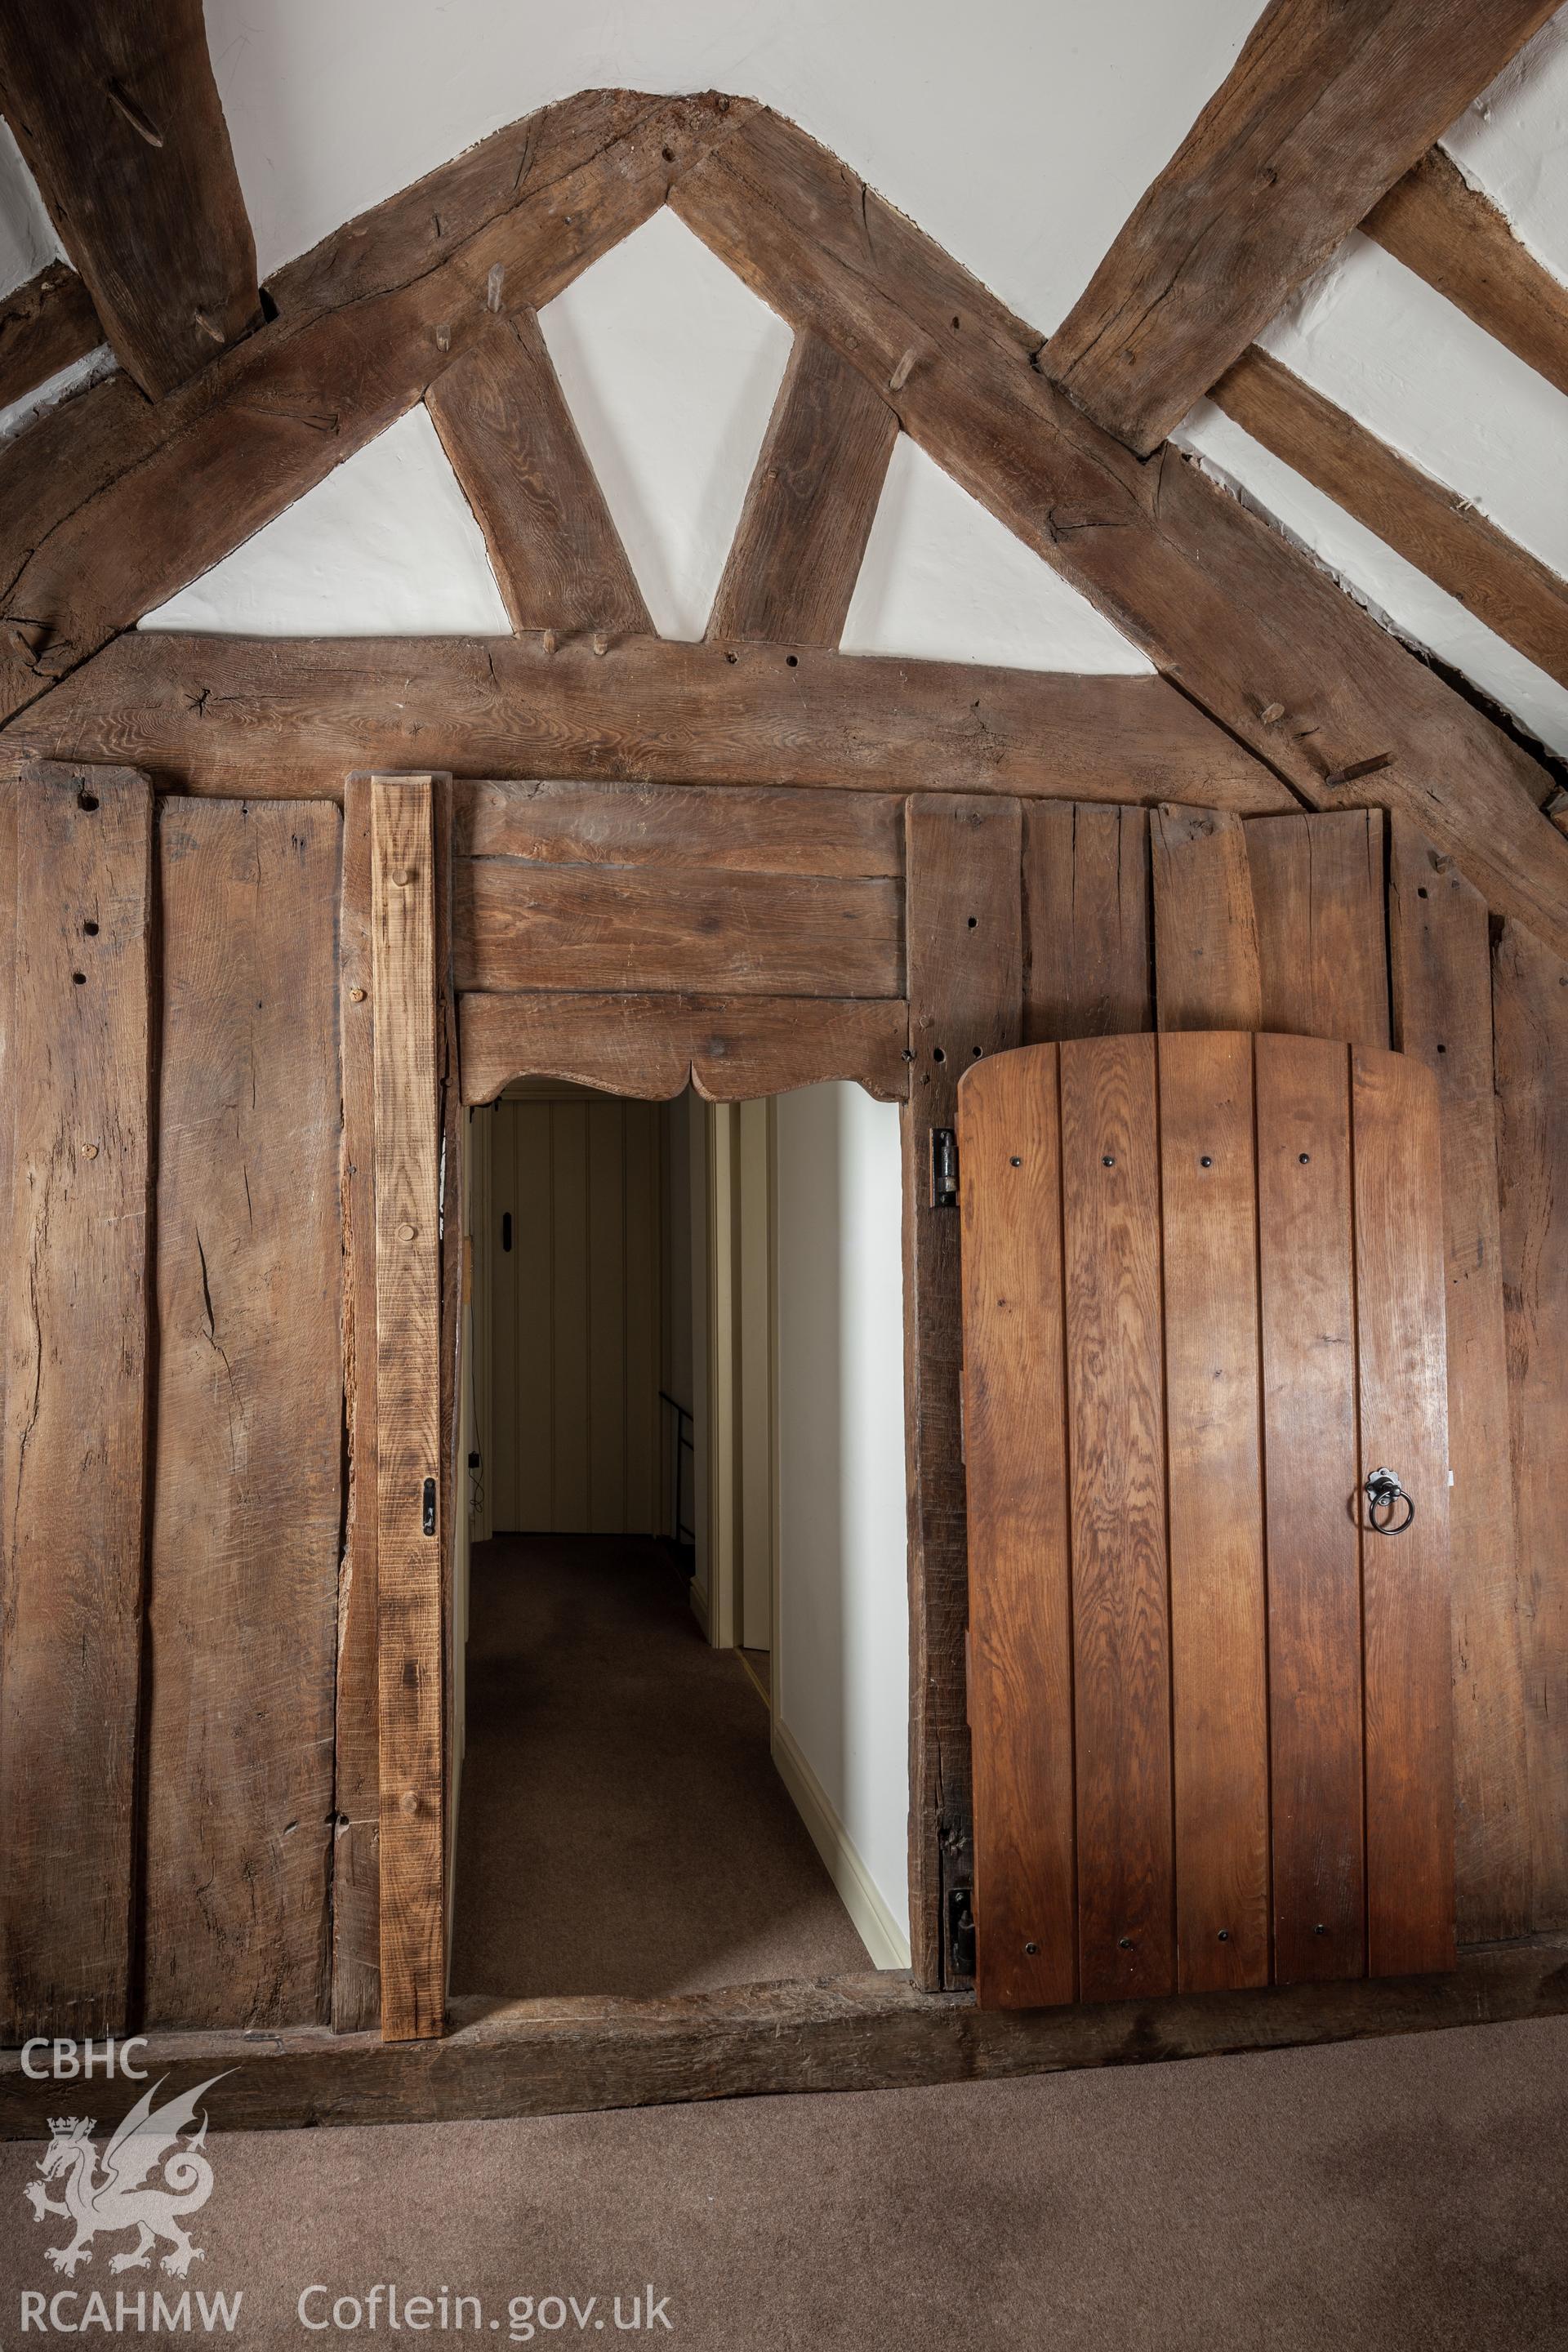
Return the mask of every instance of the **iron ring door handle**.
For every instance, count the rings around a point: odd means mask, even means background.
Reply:
[[[1380,1467],[1373,1471],[1364,1482],[1363,1490],[1367,1497],[1369,1523],[1372,1529],[1381,1535],[1391,1536],[1405,1532],[1412,1523],[1415,1516],[1415,1502],[1404,1488],[1397,1475],[1392,1470]],[[1405,1517],[1397,1518],[1394,1516],[1402,1503],[1405,1507]]]

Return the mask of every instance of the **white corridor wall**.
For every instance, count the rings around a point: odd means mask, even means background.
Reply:
[[[811,1087],[776,1100],[776,1384],[778,1435],[778,1644],[775,1655],[775,1754],[821,1845],[823,1824],[811,1814],[825,1805],[844,1846],[835,1873],[865,1936],[866,1886],[844,1888],[843,1871],[869,1883],[881,1931],[879,1965],[908,1965],[908,1628],[903,1380],[900,1148],[898,1107],[872,1101],[857,1085]]]

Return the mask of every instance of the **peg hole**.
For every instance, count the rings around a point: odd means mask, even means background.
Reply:
[[[83,789],[78,793],[78,805],[83,812],[91,813],[97,811],[100,805],[97,796]]]
[[[738,656],[732,650],[725,653],[725,659],[727,664],[732,666],[736,664]]]
[[[972,930],[977,928],[978,918],[971,914],[967,919],[967,928]]]
[[[786,656],[786,666],[792,668],[798,667],[798,656],[793,653]]]
[[[82,927],[84,934],[89,937],[95,937],[99,936],[100,927],[95,920],[85,920]]]
[[[1425,886],[1419,886],[1417,891],[1417,896],[1422,898],[1426,898],[1429,895],[1428,888]]]
[[[940,1064],[945,1063],[946,1056],[944,1049],[938,1045],[933,1050],[933,1060]]]
[[[79,986],[86,984],[86,973],[77,971],[72,973],[73,983]]]

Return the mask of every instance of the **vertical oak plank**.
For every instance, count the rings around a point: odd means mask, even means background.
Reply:
[[[148,1613],[152,1670],[146,1706],[145,2022],[192,2027],[323,2022],[328,2014],[334,1680],[342,1436],[336,946],[341,816],[332,803],[163,799],[156,826],[163,995],[157,1192],[158,1349]]]
[[[1453,1603],[1458,1932],[1461,1942],[1500,1938],[1524,1933],[1531,1924],[1531,1840],[1524,1674],[1510,1433],[1508,1367],[1499,1198],[1498,1100],[1495,1082],[1489,917],[1485,901],[1456,867],[1401,819],[1393,830],[1389,916],[1396,1046],[1430,1068],[1437,1083],[1443,1168],[1450,1462],[1454,1472],[1449,1523]]]
[[[714,604],[707,635],[710,639],[755,638],[773,644],[837,646],[847,616],[899,428],[897,415],[866,375],[825,341],[805,331],[796,337]]]
[[[1135,1033],[1153,1027],[1148,811],[1141,807],[1032,801],[1025,804],[1023,845],[1025,955],[1024,1042]]]
[[[429,2037],[443,2031],[446,1986],[446,1801],[444,1782],[445,1596],[438,1491],[443,1446],[439,1204],[437,895],[431,778],[374,778],[372,786],[372,922],[376,1017],[374,1032],[378,1633],[381,1771],[381,1935],[382,2033],[386,2040]],[[427,1528],[426,1495],[431,1496],[436,1524]]]
[[[1060,1050],[1063,1217],[1072,1545],[1080,1994],[1087,2000],[1140,1997],[1173,1990],[1175,1979],[1158,1120],[1154,1039],[1146,1036],[1065,1045]]]
[[[1155,992],[1159,1029],[1164,1031],[1215,1029],[1258,1030],[1262,1025],[1258,944],[1245,835],[1241,820],[1230,813],[1163,804],[1150,814],[1155,951]]]
[[[1237,1032],[1166,1035],[1158,1048],[1164,1311],[1178,1990],[1199,1990],[1267,1983],[1270,1967],[1268,1696],[1252,1040]]]
[[[1396,1472],[1415,1501],[1415,1517],[1404,1535],[1363,1538],[1368,1971],[1374,1977],[1449,1969],[1455,1961],[1453,1774],[1441,1148],[1436,1087],[1429,1073],[1402,1055],[1356,1051],[1352,1056],[1352,1119],[1362,1472],[1384,1465]]]
[[[1531,1848],[1531,1926],[1539,1930],[1568,1924],[1568,967],[1519,924],[1508,922],[1498,940],[1494,965],[1496,1070],[1500,1110],[1500,1236],[1521,1615]]]
[[[5,1867],[0,1910],[0,2039],[15,2042],[39,2032],[79,2038],[124,2031],[130,2001],[143,1603],[150,1172],[152,793],[147,778],[130,769],[76,770],[51,762],[25,770],[17,795],[14,1050],[10,1056],[14,1146],[0,1574],[0,1819],[5,1822]]]
[[[496,320],[489,332],[430,383],[425,401],[444,447],[483,532],[499,588],[514,630],[616,629],[642,636],[653,634],[646,605],[562,391],[533,311],[524,309]]]
[[[1365,1972],[1361,1557],[1348,1052],[1322,1041],[1261,1035],[1255,1042],[1269,1664],[1274,1975],[1283,1984],[1359,1976]]]
[[[1050,2006],[1073,2000],[1077,1988],[1072,1651],[1061,1241],[1060,1132],[1056,1047],[1046,1045],[980,1064],[958,1088],[963,1227],[964,1433],[969,1507],[968,1717],[973,1745],[977,1995],[984,2008]]]
[[[962,1981],[945,1945],[947,1898],[973,1886],[969,1736],[964,1709],[963,1641],[968,1595],[961,1394],[962,1355],[959,1215],[932,1200],[932,1135],[956,1126],[957,1079],[973,1062],[1018,1044],[1022,985],[1020,805],[1008,797],[921,794],[906,802],[907,940],[911,1092],[901,1114],[902,1150],[906,1452],[909,1501],[910,1635],[910,1929],[913,1978],[926,1988]]]
[[[1261,993],[1260,1029],[1386,1047],[1390,1039],[1389,980],[1385,909],[1384,811],[1373,809],[1296,814],[1247,821],[1243,828],[1258,929]]]
[[[374,1181],[374,984],[371,911],[371,780],[356,773],[345,781],[339,919],[339,1042],[342,1064],[342,1120],[339,1190],[343,1253],[342,1345],[348,1486],[339,1586],[332,1874],[332,2025],[340,2032],[374,2030],[380,2022],[380,1791],[377,1608],[377,1438]]]

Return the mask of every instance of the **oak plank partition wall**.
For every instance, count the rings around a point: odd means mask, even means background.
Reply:
[[[491,138],[279,271],[264,322],[229,315],[197,370],[152,401],[114,376],[0,449],[0,1059],[7,1133],[0,1590],[0,2039],[145,2022],[177,2080],[231,2050],[255,2067],[230,2121],[510,2111],[992,2073],[1386,2031],[1568,2007],[1568,1570],[1562,1509],[1568,1326],[1568,842],[1543,818],[1542,766],[1168,445],[1141,461],[1086,406],[1145,446],[1165,404],[1235,358],[1258,317],[1541,16],[1539,0],[1473,8],[1447,50],[1406,5],[1384,9],[1362,79],[1325,68],[1318,0],[1273,0],[1269,87],[1222,92],[1097,285],[1180,222],[1228,120],[1291,170],[1226,196],[1211,251],[1248,249],[1221,301],[1194,261],[1115,396],[1035,333],[803,132],[747,100],[586,91]],[[464,1108],[534,1073],[658,1100],[690,1083],[717,1101],[842,1077],[901,1108],[910,1564],[911,1973],[651,2003],[455,2004],[444,2036],[455,1523]],[[539,307],[666,202],[797,331],[705,642],[658,639],[539,335]],[[515,634],[490,640],[247,641],[138,635],[133,624],[423,399],[480,521]],[[899,429],[1113,619],[1164,674],[1092,678],[840,654],[835,647]],[[1001,1234],[1047,1348],[997,1322],[998,1364],[1061,1417],[1071,1478],[971,1410],[992,1490],[966,1489],[959,1232],[977,1196],[935,1181],[965,1089],[1018,1109],[1023,1046],[1058,1070],[1058,1120],[1029,1127]],[[1450,1656],[1426,1531],[1372,1549],[1339,1506],[1413,1402],[1422,1496],[1452,1468]],[[966,1673],[971,1507],[1050,1572],[1016,1580]],[[1382,1243],[1394,1209],[1447,1263],[1447,1455],[1430,1301],[1412,1316]],[[1303,197],[1300,123],[1325,98],[1344,138],[1384,92],[1354,181]],[[980,1965],[988,2014],[971,1988],[975,1816],[1013,1786],[1008,1871],[983,1884]],[[1434,257],[1422,166],[1373,215]],[[33,2094],[0,2052],[0,2129],[28,2128]],[[1420,1566],[1408,1639],[1383,1552]],[[1446,1668],[1452,1693],[1453,1803],[1442,1711],[1424,1705]],[[1361,1335],[1360,1395],[1330,1363]]]

